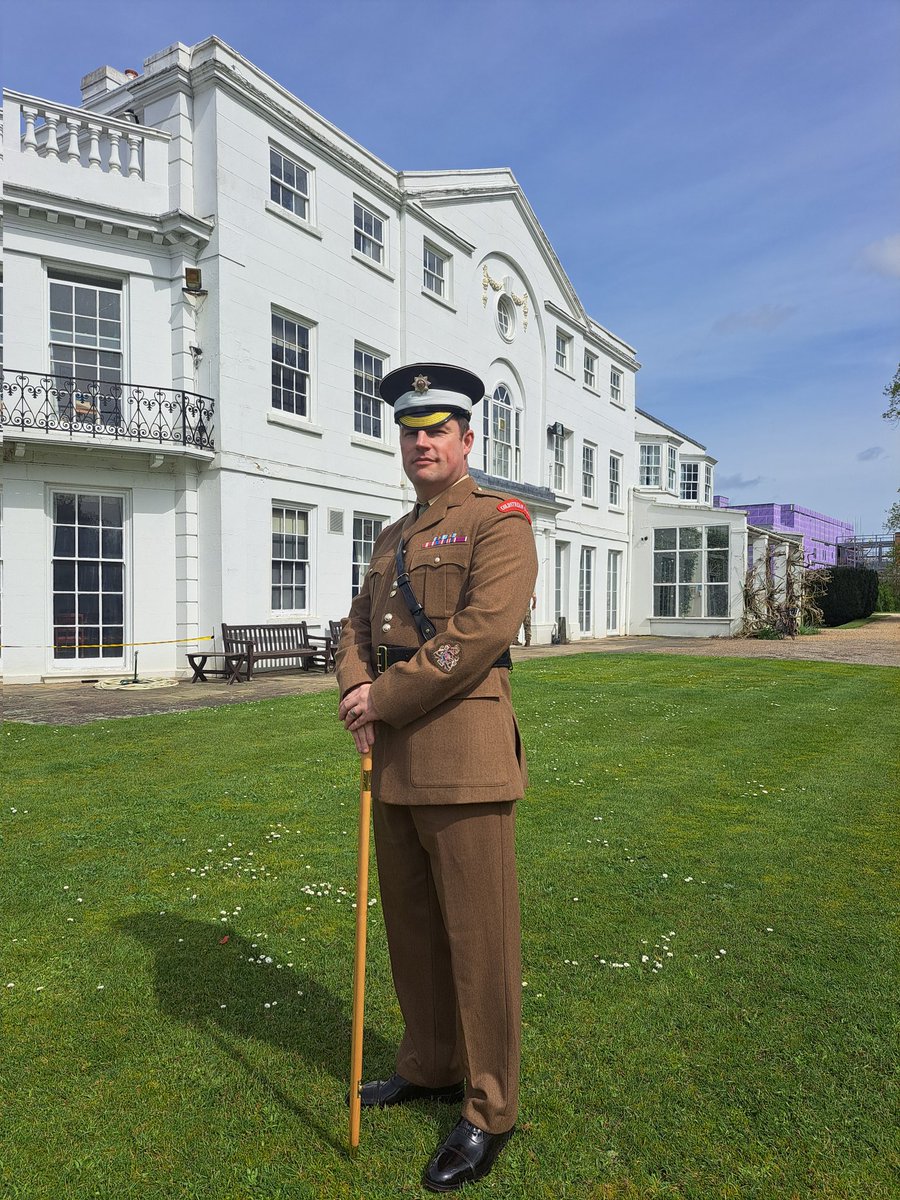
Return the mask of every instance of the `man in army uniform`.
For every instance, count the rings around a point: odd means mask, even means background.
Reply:
[[[521,992],[519,908],[514,849],[514,802],[522,797],[526,781],[525,758],[511,702],[509,650],[535,586],[537,559],[530,517],[522,501],[478,487],[468,474],[467,459],[474,440],[468,417],[485,392],[479,377],[457,366],[419,363],[393,371],[382,380],[381,397],[394,407],[405,473],[415,488],[418,504],[406,517],[385,529],[376,542],[363,587],[353,603],[337,653],[339,715],[360,753],[373,750],[373,815],[381,894],[394,982],[406,1026],[392,1078],[361,1085],[362,1106],[380,1107],[422,1099],[462,1102],[462,1118],[425,1167],[422,1183],[432,1191],[450,1191],[486,1175],[515,1128],[518,1100]]]

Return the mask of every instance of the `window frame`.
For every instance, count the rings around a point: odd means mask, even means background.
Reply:
[[[119,669],[124,668],[129,630],[131,626],[131,607],[129,603],[132,570],[130,492],[125,489],[75,485],[70,487],[53,484],[46,488],[50,571],[48,580],[49,660],[54,670],[69,668],[84,672],[86,664],[93,663]],[[70,594],[75,597],[73,654],[59,655],[58,630],[70,627],[57,622],[55,596]],[[116,653],[105,655],[101,647],[94,655],[80,655],[78,633],[84,627],[98,630],[95,642],[104,643],[104,630],[119,631],[122,645],[108,644]],[[79,498],[96,497],[100,504],[97,524],[78,522]],[[80,619],[79,597],[94,593],[98,596],[98,617],[96,626]],[[75,498],[75,523],[57,521],[56,498],[70,495]],[[121,621],[103,621],[104,596],[121,596]],[[80,563],[98,563],[97,588],[80,587]],[[116,555],[103,553],[103,534],[106,529],[121,530],[120,554]],[[75,568],[72,587],[57,587],[57,562],[72,562]],[[121,525],[103,523],[103,500],[117,501],[121,507]],[[104,566],[121,568],[121,587],[103,589]],[[95,529],[97,533],[97,554],[82,553],[82,530]],[[73,528],[72,553],[60,550],[57,529]]]
[[[666,446],[667,452],[666,459],[667,467],[666,471],[667,485],[666,490],[672,494],[677,494],[678,470],[678,457],[676,447],[670,444]]]
[[[495,318],[498,331],[505,342],[511,343],[515,337],[517,330],[517,319],[516,306],[509,293],[503,292],[497,298],[495,309]],[[504,329],[504,318],[508,324]]]
[[[371,554],[378,537],[388,523],[388,519],[372,514],[353,511],[352,517],[351,578],[351,597],[355,598],[361,589],[371,562]],[[370,539],[363,530],[361,536],[357,538],[357,522],[364,523],[371,523],[373,531]],[[368,547],[368,555],[364,550],[361,558],[357,558],[357,546]],[[376,524],[378,529],[373,529]]]
[[[423,241],[423,274],[422,291],[427,295],[446,304],[451,303],[451,272],[452,256],[425,237]],[[443,269],[440,274],[435,273],[429,266],[428,259],[430,253],[441,265]],[[440,291],[428,285],[429,275],[441,281]]]
[[[122,276],[107,276],[85,269],[50,266],[45,273],[47,306],[48,373],[56,379],[73,380],[96,384],[100,393],[105,385],[114,388],[123,386],[127,380],[128,312],[126,281]],[[78,319],[91,319],[89,315],[77,313],[78,302],[73,290],[72,300],[72,328],[70,341],[58,336],[64,331],[54,328],[54,315],[67,318],[69,313],[55,307],[52,292],[54,285],[94,291],[96,295],[96,312],[97,336],[94,342],[77,341],[75,324]],[[100,316],[100,298],[104,292],[119,297],[118,331],[118,348],[100,345],[100,320],[109,323],[114,319]],[[57,346],[61,350],[71,351],[72,362],[71,371],[66,368],[58,370],[54,350]],[[96,366],[90,368],[75,361],[79,351],[97,354]],[[99,361],[102,355],[117,356],[118,367]],[[118,370],[118,378],[101,378],[101,372]],[[79,366],[91,373],[78,373]]]
[[[307,225],[313,224],[313,192],[314,170],[310,165],[279,145],[269,141],[269,186],[268,199],[271,204],[294,219]],[[306,178],[306,192],[286,182],[284,178],[275,177],[273,166],[273,158],[275,154],[282,160],[282,164],[287,163],[296,171],[302,172]],[[292,196],[301,197],[305,211],[299,212],[293,207],[286,204],[273,194],[276,187]]]
[[[551,455],[551,490],[559,494],[568,495],[568,459],[567,444],[569,437],[569,431],[565,430],[561,434],[553,433],[549,435]]]
[[[660,620],[730,620],[731,525],[708,523],[656,527],[653,531],[651,574],[652,604],[652,618]],[[716,531],[716,543],[710,546],[711,531]],[[666,539],[671,545],[659,545],[667,534],[675,537]],[[699,601],[700,612],[687,611]],[[722,611],[709,611],[716,606]],[[715,598],[719,604],[710,603]]]
[[[584,375],[584,386],[593,391],[597,391],[597,371],[599,364],[599,355],[585,346],[584,351],[583,373]]]
[[[700,464],[695,461],[681,461],[679,472],[679,499],[686,501],[699,501],[700,485]],[[693,478],[690,477],[693,472]]]
[[[314,355],[314,339],[315,323],[305,318],[274,305],[270,306],[270,364],[272,369],[270,383],[270,410],[299,421],[308,422],[312,421],[312,404],[315,360]],[[306,346],[302,347],[298,341],[292,344],[295,351],[304,350],[307,362],[306,371],[300,366],[292,366],[286,361],[289,345],[283,336],[281,340],[286,360],[280,362],[275,356],[276,340],[275,321],[287,323],[306,333]],[[305,412],[298,412],[296,408],[287,408],[276,404],[276,387],[282,394],[286,392],[283,381],[285,370],[305,378],[306,383],[305,400]],[[276,385],[274,375],[276,366],[281,370],[283,383]],[[289,393],[295,396],[302,394],[291,388]]]
[[[578,621],[579,631],[582,636],[592,636],[594,627],[595,607],[596,560],[595,547],[582,544],[579,559],[578,608]]]
[[[272,542],[270,549],[270,610],[273,616],[296,615],[308,615],[311,610],[312,576],[312,516],[315,510],[312,506],[296,502],[272,500],[270,506],[270,522]],[[301,538],[305,540],[306,557],[283,555],[276,558],[274,541],[277,536]],[[275,529],[275,514],[278,509],[285,518],[289,511],[295,518],[302,513],[305,523],[305,532],[289,534],[284,528],[279,534]],[[304,602],[302,606],[293,605],[288,607],[276,606],[274,595],[276,587],[283,593],[287,588],[292,592],[292,599],[296,599],[296,592],[302,588]],[[291,583],[285,584],[283,575],[276,586],[274,578],[276,563],[283,569],[285,565],[304,567],[301,583],[297,582],[292,571]]]
[[[353,195],[353,255],[359,260],[384,272],[388,272],[388,237],[389,221],[388,217],[359,196]],[[365,248],[366,243],[379,247],[377,256]],[[365,225],[365,217],[371,218],[372,230],[366,230]],[[362,215],[362,224],[357,224],[357,209]],[[380,225],[380,236],[375,235],[375,222]]]
[[[625,407],[625,402],[623,398],[624,384],[624,372],[615,366],[610,366],[610,401],[615,404],[621,407]]]
[[[385,405],[379,394],[378,386],[386,371],[388,356],[375,348],[360,342],[354,342],[353,376],[353,434],[380,443],[386,442],[388,425],[385,419]],[[360,377],[371,382],[372,391],[360,390],[357,386],[357,381]],[[366,370],[366,358],[379,365],[380,373]],[[368,421],[370,429],[363,428]],[[378,432],[371,432],[377,426]],[[363,361],[358,364],[360,355]]]
[[[521,481],[522,409],[511,387],[501,380],[496,383],[489,396],[485,398],[482,423],[483,467],[486,474],[513,482]],[[495,406],[508,411],[509,439],[501,442],[495,435]],[[502,447],[508,451],[511,474],[496,469],[498,452]],[[501,391],[505,393],[505,400],[497,395]]]
[[[659,443],[651,442],[639,443],[639,462],[638,487],[661,488],[662,482],[662,447]]]
[[[609,458],[609,506],[615,508],[622,508],[622,479],[623,457],[621,453],[610,451]]]
[[[557,325],[556,332],[555,355],[555,369],[568,375],[572,375],[572,350],[575,338]]]
[[[582,499],[593,506],[598,503],[597,496],[596,481],[597,445],[586,440],[582,444]],[[588,467],[588,459],[590,459],[590,467]]]

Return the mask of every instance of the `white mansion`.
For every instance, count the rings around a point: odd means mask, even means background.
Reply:
[[[9,90],[3,92],[3,551],[3,665],[6,679],[22,682],[123,673],[139,650],[141,672],[178,673],[196,640],[229,623],[306,620],[313,632],[346,614],[378,531],[410,506],[393,423],[377,395],[381,375],[415,359],[461,363],[487,383],[471,463],[491,484],[525,500],[532,514],[539,555],[535,641],[635,633],[730,634],[739,624],[748,548],[746,516],[713,506],[714,461],[700,445],[635,407],[636,352],[587,314],[510,170],[398,172],[381,162],[220,41],[211,37],[193,48],[178,44],[146,60],[144,74],[102,68],[83,80],[83,105],[76,109]]]

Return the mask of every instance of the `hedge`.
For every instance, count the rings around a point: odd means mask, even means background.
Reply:
[[[850,621],[869,616],[875,611],[878,599],[879,577],[876,571],[868,568],[834,567],[829,570],[830,580],[824,593],[819,601],[823,614],[824,624],[828,626],[838,626]]]

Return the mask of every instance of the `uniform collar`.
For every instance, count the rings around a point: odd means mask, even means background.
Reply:
[[[435,498],[429,505],[427,509],[416,518],[415,509],[407,516],[403,529],[404,535],[414,530],[425,529],[443,520],[450,508],[460,505],[475,491],[477,486],[471,476],[467,474]]]

